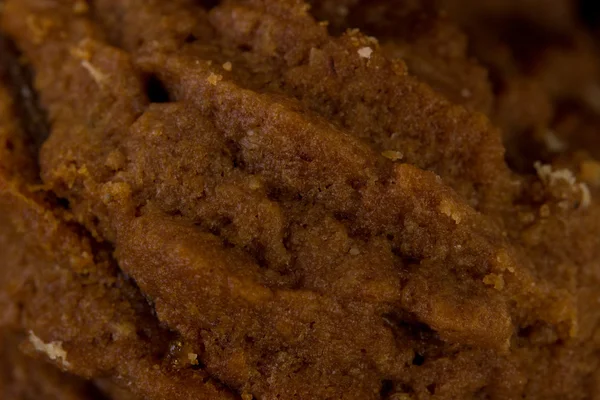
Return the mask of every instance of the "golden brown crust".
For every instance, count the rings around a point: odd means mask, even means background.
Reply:
[[[191,0],[97,0],[88,8],[53,0],[8,0],[4,6],[2,28],[11,35],[35,72],[35,88],[53,126],[39,154],[42,188],[21,172],[35,161],[15,145],[0,162],[0,235],[11,255],[1,270],[0,303],[9,311],[1,322],[28,335],[23,347],[29,354],[49,357],[56,366],[86,378],[99,378],[109,396],[130,396],[111,387],[116,381],[134,396],[151,399],[300,398],[330,399],[429,398],[584,398],[596,395],[598,313],[594,306],[600,281],[598,265],[600,218],[592,156],[565,156],[565,164],[580,162],[579,180],[559,165],[535,164],[536,174],[521,174],[505,165],[501,133],[489,120],[501,120],[498,104],[522,104],[528,89],[523,72],[518,73],[513,96],[492,98],[484,69],[469,58],[464,37],[454,25],[423,7],[408,7],[397,16],[413,22],[421,14],[424,28],[413,36],[402,30],[381,28],[390,41],[381,45],[356,30],[332,38],[301,1],[230,0],[207,10]],[[10,93],[0,86],[1,138],[25,138]],[[552,116],[552,106],[533,110],[541,116],[502,119],[509,126],[529,126]],[[463,81],[472,84],[472,101],[458,101]],[[543,85],[531,88],[532,98],[543,88],[540,105],[555,91]],[[446,54],[430,50],[440,44],[449,46]],[[406,64],[393,52],[405,48]],[[439,68],[439,75],[427,72],[426,63]],[[533,170],[535,160],[520,158]]]

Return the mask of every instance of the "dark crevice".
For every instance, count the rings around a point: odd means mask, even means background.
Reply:
[[[213,235],[220,237],[225,229],[229,228],[233,224],[233,220],[231,216],[226,215],[222,215],[213,219],[210,222],[202,220],[195,221],[195,225],[202,229],[207,231]],[[227,239],[220,238],[225,241]]]
[[[413,356],[412,364],[416,366],[420,366],[424,364],[425,362],[425,357],[422,355],[418,353],[415,353],[414,358]]]
[[[431,384],[426,387],[428,391],[431,395],[434,395],[436,390],[436,384],[434,383],[432,384]]]
[[[199,2],[202,7],[208,10],[210,10],[214,8],[220,4],[222,2],[219,0],[200,0]]]
[[[504,138],[504,145],[506,149],[505,160],[510,169],[520,174],[526,175],[534,173],[533,163],[531,161],[532,159],[539,160],[544,160],[542,152],[543,146],[535,139],[535,135],[531,132],[521,132]]]
[[[298,155],[298,156],[300,160],[305,161],[303,162],[309,163],[313,161],[314,159],[314,157],[309,154],[302,152]]]
[[[88,399],[93,400],[110,400],[113,398],[109,395],[105,393],[98,385],[91,382],[87,384],[86,394]]]
[[[476,392],[474,396],[474,399],[481,400],[488,400],[491,398],[489,394],[487,392],[487,387],[483,387]]]
[[[350,222],[352,222],[355,218],[353,214],[348,212],[334,212],[334,218],[339,222],[343,223],[347,221]]]
[[[600,23],[600,7],[598,7],[598,0],[579,0],[578,6],[580,19],[582,20],[587,27],[593,30],[598,30]]]
[[[146,81],[146,90],[148,98],[151,103],[167,103],[171,101],[170,96],[164,84],[154,75],[150,75]]]
[[[418,365],[417,363],[421,362],[421,358],[425,356],[425,351],[419,352],[421,348],[419,344],[428,343],[438,347],[444,344],[440,339],[438,333],[431,328],[430,326],[419,321],[412,313],[401,311],[397,311],[395,312],[385,314],[381,316],[388,325],[406,340],[407,339],[415,342],[416,346],[416,353],[412,363]],[[421,356],[416,356],[418,352]]]
[[[34,163],[39,171],[37,156],[42,145],[49,136],[49,123],[45,112],[40,106],[38,97],[33,85],[33,74],[29,67],[23,64],[21,60],[21,55],[14,43],[8,38],[0,33],[0,80],[7,85],[14,99],[15,110],[20,124],[27,137],[27,141],[30,147]],[[12,146],[8,142],[7,146]]]
[[[357,28],[366,34],[382,39],[387,37],[409,39],[417,38],[422,31],[426,29],[426,23],[437,13],[434,0],[422,0],[410,2],[405,1],[401,6],[389,0],[378,0],[360,1],[332,8],[331,3],[309,0],[308,3],[313,5],[310,11],[314,18],[319,21],[329,21],[328,30],[329,34],[336,37],[341,35],[349,29]]]
[[[98,387],[91,383],[88,383],[86,390],[86,394],[88,399],[91,400],[111,400],[111,397],[110,397],[102,392]]]
[[[198,40],[196,36],[194,34],[190,33],[185,39],[184,42],[188,44],[196,42]]]
[[[359,178],[355,178],[346,183],[353,188],[353,190],[354,190],[358,192],[359,191],[363,188],[367,186],[367,183],[365,179]]]
[[[66,210],[69,210],[70,208],[70,203],[68,199],[64,198],[56,198],[56,204],[57,206]]]
[[[238,47],[239,51],[243,53],[247,52],[251,52],[253,49],[250,45],[246,44],[240,44]]]
[[[206,365],[199,359],[198,359],[195,364],[191,366],[191,369],[197,371],[202,371],[207,372],[203,370],[207,369],[206,368]],[[224,386],[224,385],[222,382],[221,384]],[[211,376],[209,375],[207,374],[207,376]],[[230,389],[231,390],[233,391],[234,390]]]
[[[391,380],[386,380],[388,379],[381,381],[380,397],[383,399],[387,399],[390,395],[394,393],[394,382]]]
[[[268,268],[269,264],[266,258],[266,249],[264,245],[255,239],[245,250],[251,255],[259,267],[266,269]]]
[[[238,168],[245,171],[245,164],[243,158],[242,149],[240,143],[233,140],[227,140],[225,144],[226,145],[227,153],[231,160],[234,168]]]
[[[561,32],[550,29],[536,24],[529,20],[525,20],[517,18],[501,18],[497,20],[491,19],[488,24],[493,27],[497,27],[498,31],[514,53],[517,61],[521,64],[521,68],[526,71],[536,67],[540,59],[541,49],[556,47],[567,49],[573,47],[573,39]]]

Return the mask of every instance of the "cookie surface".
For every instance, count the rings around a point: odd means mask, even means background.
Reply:
[[[63,391],[73,398],[218,399],[588,399],[599,395],[600,241],[599,171],[594,88],[599,77],[592,35],[565,12],[549,13],[546,20],[520,6],[479,7],[466,0],[440,2],[368,1],[229,0],[210,5],[190,0],[96,0],[92,1],[4,0],[1,26],[6,44],[0,62],[0,302],[4,311],[0,326],[26,355],[55,364],[39,391]],[[506,25],[479,23],[490,17],[538,23],[538,41],[521,47],[503,31]],[[3,363],[6,394],[28,385]],[[575,79],[564,71],[580,68]]]

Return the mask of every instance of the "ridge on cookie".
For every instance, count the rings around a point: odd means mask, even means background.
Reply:
[[[3,0],[0,4],[0,304],[0,398],[25,399],[320,399],[593,399],[600,396],[600,135],[600,60],[594,27],[581,21],[577,1],[371,0]]]

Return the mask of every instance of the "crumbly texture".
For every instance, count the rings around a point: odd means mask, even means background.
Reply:
[[[522,2],[490,2],[478,8],[475,1],[245,0],[227,0],[213,4],[192,0],[4,0],[0,26],[22,55],[0,53],[0,330],[20,345],[24,362],[33,357],[56,366],[32,391],[55,390],[57,398],[162,399],[593,399],[600,396],[600,181],[593,86],[597,78],[592,40],[571,14],[558,10],[539,20]],[[485,15],[536,21],[540,30],[552,27],[571,38],[569,50],[539,38],[542,55],[507,38],[503,54],[488,46],[505,25],[483,23]],[[34,378],[12,373],[3,356],[0,389],[23,391]],[[33,72],[33,89],[14,79],[24,68]],[[568,81],[566,71],[575,67],[583,71]],[[46,122],[31,125],[33,114]]]
[[[4,399],[18,400],[37,399],[60,400],[83,400],[92,399],[100,393],[91,383],[79,378],[63,373],[46,362],[35,360],[24,355],[19,349],[19,345],[23,338],[18,333],[3,330],[0,339],[0,396]]]

